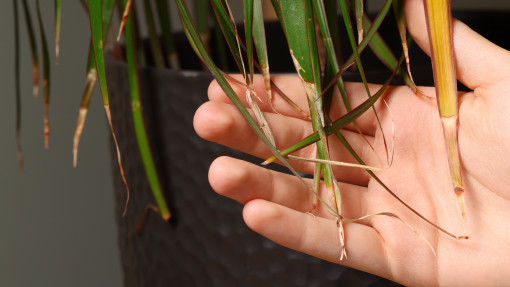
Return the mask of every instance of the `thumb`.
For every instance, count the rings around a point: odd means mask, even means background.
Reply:
[[[502,78],[510,76],[510,69],[506,67],[510,66],[510,52],[494,44],[483,37],[458,20],[454,19],[452,22],[453,30],[454,52],[456,60],[456,65],[457,77],[464,85],[473,90],[479,87],[492,84]],[[430,46],[425,14],[424,0],[407,0],[405,3],[405,13],[408,30],[421,49],[430,56]]]

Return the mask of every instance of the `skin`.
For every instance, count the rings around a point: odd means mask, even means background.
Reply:
[[[391,196],[361,168],[334,167],[342,194],[343,217],[354,218],[382,212],[392,212],[418,231],[419,236],[398,219],[380,215],[352,223],[344,223],[348,259],[340,261],[340,247],[335,218],[320,206],[313,217],[309,214],[312,204],[312,194],[297,178],[232,158],[220,157],[212,163],[209,175],[210,184],[217,193],[244,203],[243,218],[251,229],[284,246],[333,262],[362,270],[411,286],[498,286],[508,284],[510,277],[509,257],[510,219],[510,165],[507,158],[510,153],[510,125],[505,113],[510,109],[510,52],[496,46],[458,21],[454,21],[454,41],[457,65],[457,78],[473,91],[459,94],[459,138],[467,217],[466,221],[462,220],[450,179],[444,141],[433,88],[421,87],[421,91],[430,98],[416,96],[406,87],[391,87],[384,96],[390,110],[380,101],[375,105],[387,140],[395,145],[393,164],[388,168],[382,133],[371,110],[364,114],[357,122],[369,142],[375,147],[373,151],[352,125],[340,131],[367,164],[387,168],[376,173],[387,186],[407,203],[427,218],[456,235],[469,235],[467,240],[454,239],[425,223]],[[267,158],[272,155],[246,123],[217,84],[213,81],[208,92],[210,101],[201,106],[195,116],[194,123],[197,133],[205,139],[250,153],[261,158]],[[286,148],[312,132],[311,123],[274,93],[273,103],[279,114],[274,113],[266,101],[260,105],[274,133],[278,149]],[[406,1],[406,15],[408,28],[414,39],[425,52],[430,53],[424,18],[423,1]],[[289,76],[275,76],[273,81],[302,108],[307,107],[305,92],[298,78]],[[335,137],[328,137],[333,160],[356,163],[354,159]],[[347,85],[351,106],[357,106],[368,97],[360,84],[352,83]],[[332,118],[337,118],[346,112],[337,92],[333,101]],[[313,173],[313,163],[290,161],[297,170]],[[256,77],[255,88],[258,95],[265,95],[262,77]],[[314,146],[295,153],[299,156],[314,157]],[[244,87],[234,86],[239,97],[244,100]],[[425,241],[429,242],[437,255],[435,256]],[[371,87],[372,94],[378,90],[377,85]]]

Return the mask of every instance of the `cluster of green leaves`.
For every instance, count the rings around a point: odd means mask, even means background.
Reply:
[[[270,130],[252,97],[254,95],[252,87],[254,65],[260,68],[266,82],[267,95],[271,95],[270,88],[275,86],[270,81],[264,31],[262,22],[257,20],[260,16],[260,1],[254,0],[243,1],[244,8],[245,42],[241,40],[227,1],[215,0],[211,1],[217,18],[238,68],[244,77],[245,83],[236,83],[246,86],[246,97],[255,117],[251,116],[231,87],[227,76],[215,65],[202,42],[185,1],[175,0],[186,35],[196,53],[214,75],[219,84],[248,122],[250,126],[274,154],[266,163],[277,159],[299,177],[287,161],[288,158],[299,159],[295,157],[290,157],[290,153],[314,143],[317,150],[317,159],[301,159],[316,162],[314,187],[307,186],[315,196],[315,200],[321,202],[340,222],[346,219],[341,216],[341,195],[332,167],[333,163],[329,155],[327,136],[333,134],[344,144],[361,166],[365,164],[344,137],[339,133],[339,129],[350,123],[354,123],[357,118],[371,108],[375,114],[374,104],[384,92],[395,75],[399,76],[416,94],[420,94],[410,75],[408,47],[411,38],[407,36],[403,12],[403,1],[386,1],[373,23],[362,10],[363,1],[352,1],[351,5],[344,0],[339,0],[338,3],[353,53],[346,62],[341,63],[337,56],[338,50],[333,43],[338,43],[338,34],[330,34],[330,27],[338,27],[336,13],[326,13],[326,5],[329,12],[338,10],[335,1],[284,1],[272,0],[272,5],[284,30],[296,71],[304,86],[307,94],[311,123],[315,132],[286,150],[278,151]],[[368,45],[376,55],[393,73],[388,80],[376,94],[370,95],[360,54]],[[350,108],[341,75],[352,65],[356,66],[366,90],[368,100],[354,109]],[[398,61],[377,31],[392,6],[402,42],[403,54]],[[348,113],[339,119],[333,120],[329,115],[333,85],[339,90]],[[422,219],[448,235],[458,238],[430,221],[404,202],[394,193],[371,171],[366,171],[395,198]],[[318,193],[319,180],[324,180],[329,197],[329,201],[321,199]],[[252,46],[256,47],[259,65],[255,65],[256,61]],[[341,241],[343,246],[343,234],[342,225],[338,224]],[[408,70],[399,67],[405,59]],[[316,43],[324,42],[324,53]],[[355,21],[351,20],[351,10],[355,11]],[[326,55],[326,62],[319,59],[322,54]],[[358,32],[357,39],[353,28],[357,25]],[[388,162],[390,154],[387,149]],[[247,59],[247,64],[242,59]]]
[[[296,71],[306,90],[310,118],[314,133],[283,151],[278,150],[272,131],[257,104],[259,97],[253,90],[253,79],[256,69],[263,75],[268,99],[272,103],[273,89],[294,107],[299,108],[271,82],[264,24],[263,4],[261,0],[243,0],[244,38],[240,34],[236,21],[227,0],[195,1],[195,23],[185,0],[174,0],[184,32],[190,44],[205,66],[212,74],[253,130],[274,154],[266,163],[277,159],[301,180],[314,195],[314,209],[319,202],[331,213],[338,218],[340,238],[344,247],[342,221],[349,220],[342,217],[341,204],[341,192],[332,167],[336,163],[331,160],[327,137],[332,134],[340,140],[362,167],[366,165],[339,130],[352,122],[357,128],[356,119],[369,110],[378,118],[374,106],[396,75],[418,95],[418,90],[411,77],[408,49],[411,39],[407,34],[403,12],[403,0],[386,0],[376,17],[371,21],[364,11],[363,0],[317,0],[289,1],[271,0],[272,7],[284,31]],[[111,120],[104,57],[112,16],[117,6],[121,20],[118,39],[124,28],[125,42],[125,56],[128,66],[129,84],[136,137],[146,173],[159,211],[164,220],[168,220],[170,215],[151,152],[141,107],[138,65],[145,62],[138,48],[140,42],[135,1],[90,0],[82,2],[90,17],[91,40],[85,90],[83,94],[73,148],[75,166],[79,140],[82,132],[93,86],[98,82],[102,92],[104,106],[115,142],[116,138]],[[143,4],[154,66],[176,68],[180,66],[173,37],[168,4],[166,0],[153,0],[158,12],[156,17],[152,1],[146,0]],[[234,81],[219,67],[226,67],[226,57],[220,57],[220,64],[216,64],[211,57],[208,41],[210,37],[209,9],[214,13],[214,35],[223,37],[227,46],[219,49],[229,49],[236,65],[244,78],[244,82]],[[376,94],[370,94],[361,55],[368,46],[392,73]],[[378,33],[378,29],[392,7],[402,44],[402,56],[396,57]],[[367,100],[357,107],[350,107],[342,75],[351,67],[358,71],[366,92]],[[49,133],[47,115],[49,100],[49,74],[48,51],[41,17],[38,9],[38,15],[43,51],[43,69],[45,104],[45,128],[46,140]],[[316,162],[313,186],[308,185],[288,162],[289,158]],[[26,0],[22,0],[31,46],[34,69],[34,94],[39,83],[37,47]],[[333,87],[338,89],[347,113],[339,119],[331,119],[330,114]],[[338,10],[347,33],[352,54],[344,62],[339,55],[345,52],[340,50]],[[395,198],[422,219],[445,233],[454,236],[427,219],[405,203],[384,184],[368,167],[366,172]],[[313,144],[317,150],[315,159],[305,159],[294,157],[290,153]],[[60,0],[55,0],[56,53],[59,54]],[[233,84],[244,85],[249,108],[245,107],[232,88]],[[318,190],[321,179],[325,184],[329,200],[322,200]],[[429,15],[434,15],[433,11],[446,11],[444,7],[435,7],[427,0]],[[119,151],[118,160],[124,182],[128,185],[123,173]],[[14,0],[16,24],[18,20],[17,2]],[[388,163],[391,156],[385,141]],[[450,117],[456,107],[449,106]],[[431,36],[441,28],[432,28]],[[162,35],[160,43],[157,21]],[[408,69],[400,67],[405,60]],[[224,41],[215,41],[220,45]],[[386,213],[382,215],[397,216]],[[452,47],[441,47],[446,50]]]

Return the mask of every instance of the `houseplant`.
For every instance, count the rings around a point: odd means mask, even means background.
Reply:
[[[344,12],[344,14],[345,14],[345,13]]]

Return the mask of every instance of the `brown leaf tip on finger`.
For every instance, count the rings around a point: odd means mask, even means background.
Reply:
[[[345,242],[344,229],[343,230],[342,219],[343,219],[341,215],[340,214],[336,221],[338,231],[339,235],[340,244],[341,246],[341,250],[340,261],[346,260],[347,258]]]
[[[459,205],[463,219],[466,220],[465,204],[464,195],[464,188],[460,186],[456,186],[454,189]]]

